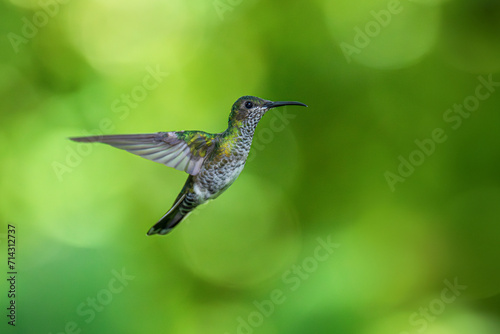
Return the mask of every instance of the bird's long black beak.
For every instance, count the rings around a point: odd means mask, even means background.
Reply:
[[[280,101],[272,102],[274,101],[270,101],[266,103],[265,106],[269,109],[282,106],[291,105],[298,105],[302,106],[307,107],[307,105],[303,103],[294,101]]]

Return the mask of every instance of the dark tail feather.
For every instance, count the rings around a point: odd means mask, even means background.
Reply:
[[[167,213],[147,232],[147,235],[152,235],[157,234],[164,235],[168,233],[179,223],[186,217],[188,213],[182,213],[180,209],[182,203],[186,195],[182,195]]]

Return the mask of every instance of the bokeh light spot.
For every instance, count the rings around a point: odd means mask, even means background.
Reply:
[[[287,205],[280,190],[252,175],[248,174],[239,178],[233,188],[218,198],[216,202],[207,204],[198,209],[197,215],[192,214],[181,234],[184,241],[186,256],[185,264],[198,275],[216,284],[237,287],[252,286],[277,274],[293,261],[300,247],[300,235],[294,210],[291,206]]]
[[[335,40],[345,57],[347,62],[355,61],[369,67],[380,69],[393,69],[406,67],[415,63],[432,50],[438,36],[440,19],[440,6],[429,6],[406,1],[362,1],[353,7],[350,2],[346,0],[337,1],[325,2],[325,17]]]

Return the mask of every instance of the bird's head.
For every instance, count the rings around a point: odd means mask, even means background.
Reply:
[[[241,122],[249,119],[259,121],[262,116],[269,110],[273,108],[282,106],[291,105],[298,105],[307,107],[308,106],[300,102],[288,101],[281,101],[275,102],[263,99],[253,96],[243,96],[238,99],[233,105],[229,117],[229,122],[237,121]]]

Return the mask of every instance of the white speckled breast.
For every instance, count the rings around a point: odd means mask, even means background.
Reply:
[[[200,173],[194,176],[193,192],[197,195],[199,203],[207,200],[214,199],[227,189],[237,178],[243,169],[250,150],[256,126],[262,115],[258,116],[247,120],[238,130],[238,136],[230,149],[230,153],[227,157],[219,152],[214,151],[215,158],[211,160],[207,160],[202,167]]]

